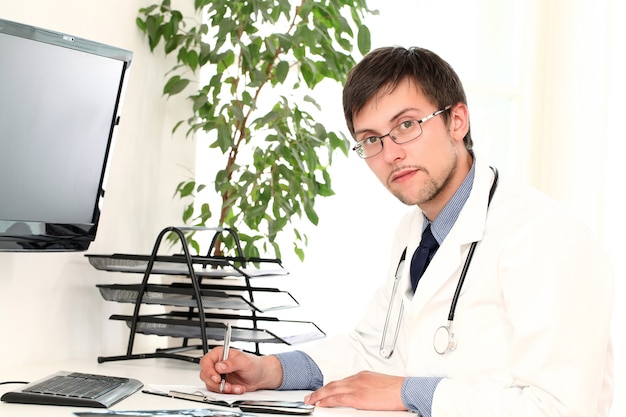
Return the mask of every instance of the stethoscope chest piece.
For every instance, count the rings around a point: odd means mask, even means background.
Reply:
[[[451,352],[455,350],[457,346],[457,341],[456,336],[453,331],[451,325],[453,324],[449,321],[448,324],[440,326],[435,332],[433,340],[433,345],[434,349],[439,355],[443,355],[446,353]]]
[[[393,352],[393,350],[388,350],[384,348],[383,348],[379,350],[379,353],[383,358],[388,359],[392,356]]]

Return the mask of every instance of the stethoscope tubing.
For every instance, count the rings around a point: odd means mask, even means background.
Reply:
[[[452,326],[454,319],[456,308],[465,279],[474,254],[479,241],[473,241],[470,247],[453,296],[448,316],[448,323],[436,329],[433,341],[433,345],[435,352],[441,355],[455,350],[457,345],[456,337],[452,330]],[[397,268],[394,283],[384,324],[379,353],[387,360],[393,355],[400,328],[404,306],[404,302],[401,302],[398,323],[393,338],[392,346],[389,351],[384,347],[385,343],[394,299],[397,293],[397,288],[402,274],[403,264],[405,261],[407,249],[405,248],[403,252]],[[489,207],[498,185],[499,179],[499,174],[496,168],[490,167],[494,175],[488,198],[488,207]],[[448,342],[445,349],[439,349],[436,344],[437,336],[440,330],[446,330]]]
[[[460,294],[462,288],[470,265],[477,245],[479,241],[474,241],[471,245],[463,268],[461,273],[459,279],[451,304],[451,306],[448,317],[448,321],[451,323],[454,319],[455,312],[458,301]],[[493,196],[497,188],[499,180],[498,169],[491,167],[494,174],[494,178],[490,191],[488,199],[488,207],[490,206]]]

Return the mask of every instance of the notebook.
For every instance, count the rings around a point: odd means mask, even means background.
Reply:
[[[243,395],[221,394],[211,392],[201,387],[185,386],[161,386],[153,385],[144,387],[142,392],[152,394],[193,401],[222,407],[237,408],[243,412],[298,415],[305,415],[313,413],[315,406],[306,404],[297,398],[302,398],[304,395],[302,391],[298,392],[281,392],[283,399],[279,400],[273,400],[267,399],[269,393],[265,392],[248,393]],[[274,392],[272,397],[277,396]]]

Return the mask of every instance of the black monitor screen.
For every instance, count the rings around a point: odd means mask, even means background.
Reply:
[[[0,20],[0,250],[86,250],[95,236],[104,190],[107,162],[113,134],[117,121],[125,74],[133,54],[127,51],[64,34],[11,22]]]

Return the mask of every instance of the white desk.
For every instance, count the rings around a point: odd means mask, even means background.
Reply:
[[[202,386],[199,376],[199,365],[175,359],[145,359],[107,362],[100,364],[94,358],[61,363],[52,363],[40,366],[0,369],[0,381],[24,381],[31,382],[42,378],[57,371],[71,371],[93,373],[133,378],[138,379],[146,385],[181,385]],[[168,410],[204,408],[203,404],[194,402],[158,396],[138,392],[112,406],[112,410]],[[0,417],[35,417],[39,416],[52,417],[74,417],[74,412],[85,408],[19,404],[0,402]],[[312,417],[352,416],[373,417],[403,417],[413,415],[407,412],[381,412],[356,410],[349,408],[325,408],[317,407]],[[22,385],[0,385],[0,394],[18,388]],[[272,391],[273,399],[281,399],[280,391]],[[268,413],[259,416],[270,416]],[[94,411],[103,409],[88,409]]]

